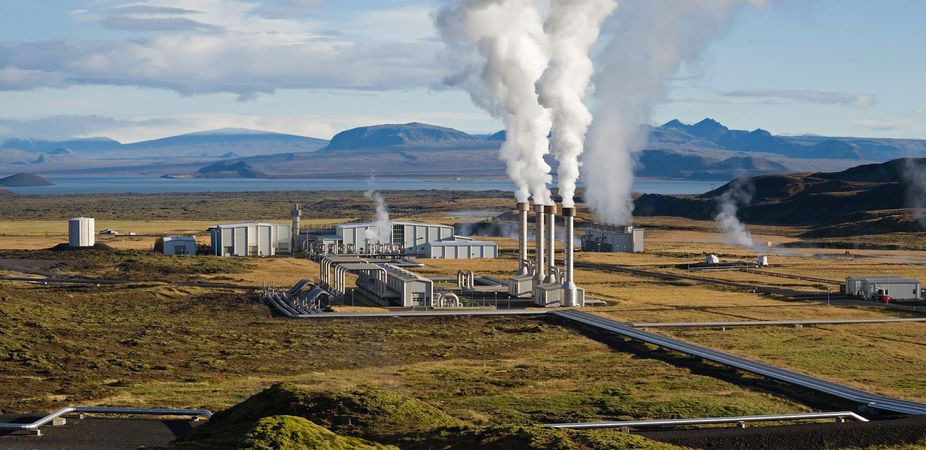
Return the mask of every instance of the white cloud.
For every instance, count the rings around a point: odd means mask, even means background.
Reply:
[[[743,99],[750,103],[754,100],[775,102],[783,100],[789,102],[837,105],[862,108],[873,106],[877,103],[877,96],[870,94],[863,94],[805,90],[773,89],[758,89],[754,90],[740,90],[725,92],[722,96],[739,99]]]
[[[228,91],[245,100],[286,88],[319,89],[395,89],[428,85],[443,73],[435,64],[439,44],[423,37],[431,33],[426,9],[411,9],[388,12],[367,12],[352,18],[357,22],[337,24],[360,38],[349,38],[320,32],[328,25],[305,18],[275,18],[258,14],[259,4],[235,0],[150,0],[94,12],[105,26],[116,29],[158,31],[156,35],[135,39],[107,40],[59,40],[24,42],[16,41],[0,42],[0,90],[21,90],[82,84],[125,85],[171,89],[185,95]],[[281,2],[282,6],[312,8],[314,1],[300,0]],[[427,33],[419,31],[426,23]]]

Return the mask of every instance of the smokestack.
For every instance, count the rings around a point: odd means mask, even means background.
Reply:
[[[538,285],[543,283],[545,277],[544,272],[545,267],[544,242],[545,237],[544,228],[544,207],[542,203],[535,204],[536,220],[535,241],[536,245],[535,254],[536,258],[535,271],[535,284]]]
[[[574,267],[573,244],[575,207],[563,207],[562,212],[565,223],[565,237],[564,241],[565,265],[565,277],[563,285],[563,306],[569,307],[578,306],[577,301],[577,288],[574,282]]]
[[[545,205],[543,209],[546,216],[546,220],[548,228],[547,242],[546,244],[548,255],[547,262],[548,262],[547,266],[543,268],[544,272],[544,283],[552,283],[556,281],[554,273],[555,265],[555,222],[556,204],[551,205]]]
[[[301,227],[300,220],[302,212],[298,203],[293,205],[291,212],[292,224],[291,251],[295,254],[297,241],[299,237]]]
[[[528,274],[528,268],[526,262],[528,258],[527,240],[528,236],[528,213],[530,209],[530,204],[527,202],[518,202],[517,207],[519,218],[519,263],[518,275],[524,275]]]

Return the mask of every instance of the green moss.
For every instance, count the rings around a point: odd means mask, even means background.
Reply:
[[[385,446],[357,438],[341,436],[300,417],[283,415],[267,417],[259,420],[255,425],[244,437],[242,448],[258,450],[316,449],[321,450],[347,450],[351,449],[364,450],[387,449],[398,449],[392,446]]]

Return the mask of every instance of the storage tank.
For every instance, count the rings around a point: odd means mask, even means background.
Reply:
[[[715,265],[720,263],[720,260],[718,256],[714,254],[708,254],[706,258],[705,263],[711,265]]]
[[[69,219],[68,229],[69,231],[69,240],[68,242],[70,247],[92,247],[95,243],[95,218],[78,217]]]

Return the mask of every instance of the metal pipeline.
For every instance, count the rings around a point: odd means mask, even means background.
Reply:
[[[565,273],[564,282],[562,286],[563,290],[563,306],[570,307],[578,306],[577,298],[577,287],[574,281],[574,229],[575,207],[562,207],[562,213],[565,223],[564,237]]]
[[[552,205],[544,205],[545,222],[547,223],[546,249],[548,253],[547,260],[547,265],[543,269],[545,273],[544,279],[544,283],[556,283],[555,264],[555,224],[556,204]]]
[[[530,204],[526,202],[518,202],[517,207],[519,218],[519,266],[518,275],[524,275],[529,274],[527,265],[524,262],[528,260],[527,237],[528,239],[528,213],[530,209]]]
[[[534,279],[536,285],[542,284],[545,278],[544,272],[546,267],[545,261],[544,242],[545,238],[544,227],[544,206],[541,204],[535,204],[535,217],[536,221],[535,240],[535,255],[536,259]]]
[[[108,414],[131,415],[156,415],[191,416],[204,417],[208,419],[212,417],[212,412],[207,410],[181,409],[142,408],[122,407],[92,407],[76,406],[74,407],[64,407],[54,412],[31,423],[0,423],[0,429],[29,431],[41,435],[40,427],[52,422],[57,418],[70,414]]]

